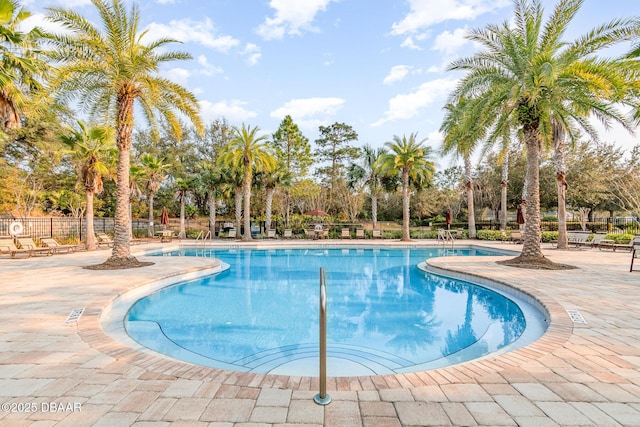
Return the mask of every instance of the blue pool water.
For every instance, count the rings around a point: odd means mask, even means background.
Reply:
[[[372,249],[308,248],[263,250],[255,249],[183,249],[163,256],[208,256],[218,258],[231,267],[222,273],[168,287],[137,301],[130,309],[125,320],[125,327],[131,337],[146,347],[192,363],[247,372],[311,375],[317,370],[318,341],[319,269],[325,267],[328,301],[328,340],[329,376],[384,374],[422,370],[457,363],[511,347],[525,335],[527,343],[544,332],[543,314],[536,309],[491,289],[421,271],[416,266],[427,258],[445,255],[498,255],[496,252],[474,249]],[[525,333],[528,321],[535,324],[532,332]]]

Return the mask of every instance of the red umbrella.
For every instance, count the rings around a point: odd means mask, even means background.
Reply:
[[[305,211],[305,215],[316,216],[328,216],[328,214],[322,210],[318,209],[314,210],[313,210],[306,212]]]
[[[168,224],[169,220],[168,213],[165,207],[164,209],[164,206],[161,215],[161,223],[164,227],[165,226]]]
[[[523,224],[525,223],[524,208],[523,204],[525,203],[523,200],[523,203],[519,205],[518,205],[517,209],[516,222],[519,224]]]

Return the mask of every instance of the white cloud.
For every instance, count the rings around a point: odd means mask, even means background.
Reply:
[[[287,102],[281,107],[269,113],[271,117],[280,119],[285,117],[287,115],[291,115],[292,117],[303,118],[322,114],[323,115],[334,115],[341,109],[345,102],[345,100],[340,98],[325,98],[313,97],[315,98],[294,99]]]
[[[404,79],[411,71],[413,67],[406,65],[397,65],[392,67],[389,73],[383,80],[383,84],[388,85]]]
[[[453,31],[454,32],[445,31],[438,35],[436,38],[432,49],[441,52],[448,57],[452,56],[461,48],[467,44],[472,43],[465,38],[468,32],[467,26],[463,28],[459,28]]]
[[[189,19],[174,20],[170,21],[168,25],[157,23],[152,23],[147,27],[149,39],[153,40],[169,36],[174,39],[184,42],[194,42],[224,53],[239,45],[240,41],[230,36],[217,34],[210,18],[206,18],[202,21],[196,21]]]
[[[437,101],[446,97],[455,86],[458,81],[446,78],[433,80],[422,84],[412,93],[398,95],[389,100],[389,106],[383,117],[370,125],[376,127],[381,125],[387,122],[410,119],[418,115],[421,110]]]
[[[171,81],[180,85],[185,86],[191,74],[189,70],[182,68],[173,68],[163,72],[163,75]]]
[[[472,20],[485,13],[511,5],[511,0],[408,0],[410,11],[400,22],[397,22],[392,25],[391,35],[405,36],[402,46],[412,48],[419,48],[415,43],[419,36],[424,38],[425,32],[430,26],[449,20]]]
[[[322,125],[327,125],[332,117],[343,107],[345,100],[340,98],[327,98],[313,97],[315,98],[292,99],[279,108],[271,112],[270,116],[279,120],[283,119],[286,115],[290,115],[300,128],[306,130],[315,130]]]
[[[258,45],[251,43],[247,43],[244,50],[242,51],[242,55],[247,56],[247,63],[252,66],[257,64],[257,62],[261,59],[262,55],[260,47]]]
[[[264,23],[257,27],[256,31],[264,40],[279,39],[283,38],[285,34],[292,35],[299,35],[301,30],[314,31],[315,29],[311,24],[318,12],[326,10],[327,6],[330,2],[335,0],[271,0],[269,6],[275,10],[275,17],[267,17]]]
[[[237,99],[234,99],[229,102],[227,100],[223,100],[216,103],[212,103],[208,101],[200,101],[201,113],[204,122],[208,122],[218,118],[224,117],[231,122],[240,123],[257,116],[257,113],[249,110],[245,108],[248,103]]]
[[[200,55],[196,58],[198,63],[202,68],[198,70],[198,73],[209,77],[218,74],[222,74],[225,72],[222,68],[209,63],[207,57],[204,55]]]

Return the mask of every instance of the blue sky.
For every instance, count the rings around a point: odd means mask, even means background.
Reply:
[[[459,74],[444,71],[452,59],[473,54],[474,46],[463,38],[466,30],[508,20],[512,14],[512,0],[186,0],[141,0],[136,2],[140,9],[141,27],[149,30],[149,37],[170,36],[183,42],[172,47],[192,54],[194,60],[177,62],[162,70],[163,74],[193,91],[201,102],[203,119],[207,122],[224,115],[232,125],[250,124],[270,134],[274,132],[285,115],[290,114],[311,142],[318,138],[318,126],[341,122],[351,125],[359,135],[358,146],[367,143],[377,147],[397,136],[417,132],[420,139],[428,138],[427,144],[437,148],[441,140],[438,130],[442,119],[442,107]],[[636,0],[586,0],[572,27],[571,39],[601,23],[616,18],[640,15],[640,2]],[[50,28],[43,20],[44,7],[62,4],[89,18],[95,17],[95,10],[88,0],[43,1],[29,0],[21,3],[34,14],[32,22]],[[620,128],[601,135],[603,140],[630,147],[637,141]],[[556,1],[544,0],[545,10],[549,13]]]

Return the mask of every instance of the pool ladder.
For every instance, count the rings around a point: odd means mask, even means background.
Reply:
[[[197,237],[196,238],[196,244],[197,246],[200,241],[204,247],[207,239],[211,240],[212,236],[211,235],[211,231],[209,230],[205,235],[203,231],[200,231]]]
[[[320,267],[320,302],[319,306],[320,316],[320,322],[319,331],[320,335],[319,372],[319,393],[314,396],[314,402],[320,405],[328,405],[331,401],[331,396],[326,393],[326,355],[327,351],[326,346],[326,337],[327,333],[326,328],[326,317],[327,305],[326,286],[324,268]]]

